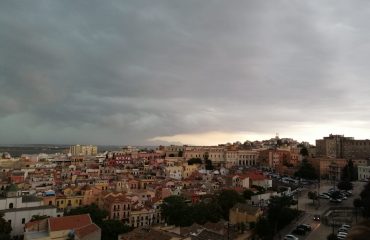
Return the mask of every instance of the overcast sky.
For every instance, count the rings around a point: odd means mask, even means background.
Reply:
[[[40,143],[140,145],[153,145],[165,141],[192,144],[210,144],[270,138],[277,132],[282,136],[312,142],[331,133],[342,134],[360,139],[370,138],[370,1],[277,0],[265,1],[186,0],[148,1],[96,0],[25,1],[1,0],[0,5],[0,144],[17,143]]]

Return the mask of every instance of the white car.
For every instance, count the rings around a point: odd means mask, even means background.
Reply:
[[[285,240],[299,240],[299,238],[293,235],[289,234],[285,236],[284,239]]]
[[[347,237],[348,233],[342,232],[338,232],[337,237]]]
[[[321,194],[320,193],[319,198],[325,199],[329,199],[331,198],[327,195],[325,194]]]
[[[342,224],[340,228],[346,228],[348,231],[351,227],[351,226],[347,224]]]

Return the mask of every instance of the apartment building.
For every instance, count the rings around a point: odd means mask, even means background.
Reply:
[[[70,146],[70,151],[69,151],[72,156],[93,156],[97,155],[97,146],[91,145],[73,145],[75,146]]]
[[[320,157],[344,158],[347,159],[370,159],[370,140],[366,139],[367,140],[356,140],[352,137],[344,137],[344,135],[336,135],[330,134],[329,136],[322,139],[316,140],[316,155]]]

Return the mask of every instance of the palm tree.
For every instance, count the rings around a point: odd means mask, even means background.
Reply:
[[[357,220],[358,210],[362,205],[362,203],[361,199],[357,198],[355,200],[354,198],[353,204],[355,208],[356,222],[357,224]]]

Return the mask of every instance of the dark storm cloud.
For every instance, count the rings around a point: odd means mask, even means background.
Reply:
[[[367,1],[172,1],[11,1],[0,2],[0,143],[41,142],[66,143],[145,144],[147,139],[178,134],[223,131],[227,132],[248,131],[264,133],[273,133],[278,129],[283,132],[291,126],[308,123],[312,126],[338,121],[362,120],[362,127],[368,126],[369,99],[367,95],[369,70],[366,63],[369,55],[369,28],[367,22],[370,9]]]

